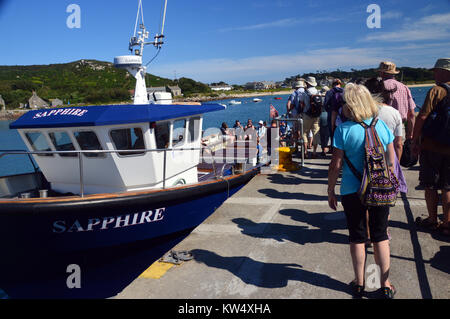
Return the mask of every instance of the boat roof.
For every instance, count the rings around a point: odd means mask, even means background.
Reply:
[[[224,110],[225,108],[222,104],[212,104],[192,105],[164,105],[156,104],[134,105],[108,105],[58,108],[35,110],[29,111],[14,122],[10,124],[10,129],[41,128],[66,127],[101,126],[133,123],[154,122],[203,114],[210,112]]]

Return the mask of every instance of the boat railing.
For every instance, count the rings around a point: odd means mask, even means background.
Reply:
[[[82,150],[60,151],[38,151],[16,150],[0,150],[0,159],[7,155],[27,155],[33,166],[36,173],[38,170],[33,161],[31,155],[42,155],[67,154],[78,154],[79,170],[80,192],[81,197],[85,197],[84,190],[83,158],[82,154],[92,154],[133,153],[140,152],[138,153],[160,152],[164,152],[163,161],[163,184],[162,188],[166,190],[166,181],[172,177],[167,177],[167,152],[190,151],[202,151],[205,149],[209,149],[211,163],[213,168],[213,172],[216,179],[223,179],[224,164],[220,173],[217,168],[214,152],[208,145],[203,145],[203,147],[181,148],[147,149],[119,150]],[[188,168],[190,169],[198,165]]]

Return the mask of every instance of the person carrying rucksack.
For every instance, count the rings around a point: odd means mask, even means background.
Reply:
[[[331,114],[330,119],[330,129],[331,127],[330,137],[333,138],[334,130],[335,132],[336,127],[347,120],[345,116],[342,111],[342,108],[345,103],[343,98],[344,94],[344,91],[342,87],[342,83],[340,79],[335,79],[333,82],[333,88],[329,91],[331,91],[328,102],[328,108]]]
[[[301,115],[301,111],[299,107],[299,94],[305,92],[306,85],[305,84],[304,79],[300,78],[294,82],[294,86],[293,84],[294,89],[293,93],[289,96],[288,101],[286,106],[287,112],[289,118],[298,119]],[[295,147],[297,148],[298,146],[296,141],[298,141],[300,137],[300,129],[298,121],[294,121],[293,124],[294,129],[294,133]]]
[[[315,87],[318,85],[315,78],[311,76],[308,76],[305,81],[307,88],[304,92],[298,94],[299,108],[303,116],[303,139],[304,145],[305,157],[308,157],[307,149],[308,137],[308,132],[311,130],[313,134],[313,153],[312,157],[316,158],[317,149],[320,139],[319,130],[320,132],[319,119],[323,105],[323,98]]]
[[[423,220],[420,216],[416,219],[416,223],[420,226],[429,229],[434,230],[438,229],[444,235],[450,235],[450,148],[450,58],[438,59],[433,69],[436,85],[428,91],[425,101],[416,120],[412,141],[413,145],[413,153],[418,154],[420,150],[419,162],[420,166],[419,177],[420,185],[425,188],[425,198],[429,216]],[[439,188],[442,193],[443,219],[442,224],[438,220],[437,212],[439,199],[438,192]]]
[[[368,239],[367,232],[366,211],[369,210],[369,226],[370,236],[374,249],[375,260],[380,268],[381,293],[384,298],[393,299],[397,289],[389,282],[390,256],[389,240],[387,232],[389,209],[395,202],[398,190],[398,182],[392,172],[394,163],[394,149],[393,144],[394,136],[385,123],[377,119],[378,111],[378,105],[364,85],[347,84],[344,95],[346,103],[343,110],[348,120],[337,127],[335,131],[333,145],[333,155],[328,174],[328,202],[331,209],[337,210],[337,197],[335,193],[335,187],[342,167],[342,176],[340,192],[349,231],[350,248],[355,278],[350,284],[355,297],[362,297],[364,289],[365,260],[366,256],[365,244]]]

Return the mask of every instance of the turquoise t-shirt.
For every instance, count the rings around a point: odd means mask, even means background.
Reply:
[[[335,131],[333,140],[333,146],[344,151],[350,161],[357,170],[362,174],[363,170],[365,153],[364,149],[365,143],[365,132],[363,127],[358,123],[351,121],[346,121],[338,126]],[[346,162],[343,158],[343,169],[341,186],[340,191],[341,195],[347,195],[357,192],[361,183],[352,172],[346,163]],[[384,146],[385,152],[387,145],[393,142],[394,136],[387,126],[382,120],[379,119],[375,127],[380,140]],[[372,118],[363,121],[368,125],[370,125]]]

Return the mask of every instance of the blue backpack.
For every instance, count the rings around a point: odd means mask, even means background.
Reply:
[[[440,86],[446,89],[447,94],[441,102],[436,106],[435,110],[431,112],[425,121],[423,128],[423,135],[445,145],[450,146],[450,86],[445,83],[439,83]]]

